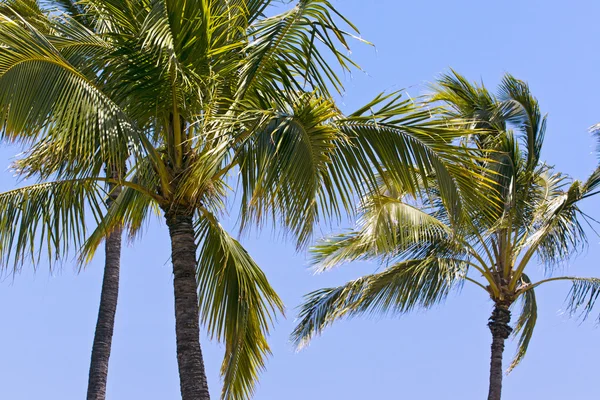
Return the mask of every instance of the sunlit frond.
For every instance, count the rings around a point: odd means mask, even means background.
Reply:
[[[91,178],[86,180],[70,180],[42,183],[13,190],[0,194],[0,250],[3,268],[7,268],[12,262],[15,273],[27,261],[37,266],[42,259],[52,267],[53,262],[63,258],[69,251],[80,247],[86,238],[86,227],[88,222],[92,223],[100,219],[103,213],[103,201],[104,193],[101,186]],[[89,221],[90,212],[93,218]]]
[[[418,308],[429,308],[445,299],[452,289],[459,287],[466,273],[467,265],[459,260],[432,258],[407,260],[393,265],[380,273],[365,276],[338,287],[318,290],[307,295],[300,308],[298,324],[291,337],[294,344],[299,348],[306,346],[313,337],[320,335],[322,331],[336,320],[345,317],[350,317],[362,314],[383,314],[390,313],[402,314]]]
[[[373,195],[365,198],[361,207],[361,213],[356,230],[343,234],[324,238],[311,248],[312,263],[316,265],[316,271],[321,272],[348,262],[360,259],[379,259],[383,261],[406,254],[417,246],[425,247],[427,243],[439,243],[440,255],[442,255],[442,242],[448,240],[453,234],[451,228],[435,217],[425,211],[400,199],[381,195]]]
[[[264,367],[266,357],[271,353],[266,338],[272,324],[278,313],[283,312],[283,304],[263,273],[240,243],[231,237],[208,211],[203,210],[198,217],[196,232],[199,243],[199,258],[197,272],[201,320],[212,336],[226,345],[225,357],[221,369],[224,382],[222,398],[228,400],[246,399],[252,395],[259,373]]]
[[[245,51],[247,55],[241,74],[237,97],[242,98],[249,89],[275,95],[280,89],[300,90],[308,83],[310,89],[317,88],[326,93],[331,84],[338,93],[343,90],[342,82],[328,60],[332,55],[344,72],[358,66],[346,54],[349,49],[347,38],[357,38],[358,30],[347,20],[326,0],[300,0],[294,8],[281,14],[259,20],[251,28],[251,39]],[[334,20],[334,16],[349,26],[349,32],[342,30]]]
[[[0,118],[3,122],[2,137],[7,139],[33,142],[43,134],[41,141],[36,144],[36,161],[32,163],[50,175],[68,163],[72,164],[71,170],[85,171],[97,176],[103,163],[107,162],[113,165],[119,165],[128,157],[131,143],[136,143],[133,127],[121,109],[83,75],[73,68],[52,44],[32,26],[24,26],[5,16],[0,16],[0,44],[4,45],[0,59]]]
[[[586,234],[580,222],[580,214],[577,204],[582,198],[582,182],[576,181],[563,192],[558,195],[548,199],[546,203],[540,205],[539,213],[534,223],[535,230],[530,233],[523,245],[527,250],[526,257],[536,252],[542,261],[549,267],[566,259],[572,254],[586,244]]]

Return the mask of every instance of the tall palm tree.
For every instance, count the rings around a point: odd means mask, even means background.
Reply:
[[[501,396],[504,341],[512,334],[520,334],[519,349],[510,370],[522,359],[530,342],[537,317],[535,290],[539,285],[560,280],[571,281],[573,286],[567,300],[569,310],[589,313],[600,291],[600,279],[563,276],[532,282],[526,273],[527,267],[536,263],[535,258],[544,264],[549,275],[585,243],[586,236],[581,224],[587,217],[580,209],[580,201],[596,194],[600,184],[600,167],[584,182],[573,180],[539,160],[546,127],[546,119],[526,84],[509,75],[504,76],[497,96],[492,95],[483,87],[472,84],[458,74],[445,76],[439,81],[432,100],[444,102],[446,116],[463,118],[474,131],[466,146],[487,152],[490,172],[487,176],[491,197],[499,197],[500,207],[482,212],[472,208],[465,218],[452,218],[446,206],[439,198],[434,175],[423,176],[424,196],[417,199],[406,191],[403,183],[386,177],[378,189],[362,200],[361,213],[356,230],[324,239],[311,249],[318,271],[324,271],[342,263],[360,259],[379,260],[385,267],[381,272],[365,276],[339,287],[318,290],[309,294],[300,309],[300,321],[292,336],[295,343],[301,347],[339,318],[363,314],[392,312],[402,314],[418,308],[426,309],[443,301],[452,290],[458,289],[466,282],[476,285],[492,299],[494,308],[488,323],[492,336],[489,400],[498,400]],[[511,307],[520,302],[522,306],[516,324],[511,328]]]
[[[283,305],[262,272],[241,245],[222,228],[217,219],[224,209],[230,173],[238,172],[242,194],[242,226],[267,220],[279,221],[303,246],[309,239],[316,221],[352,209],[352,197],[376,181],[376,170],[393,170],[395,179],[404,183],[409,191],[418,192],[418,175],[412,165],[417,163],[420,171],[439,175],[442,198],[453,212],[460,208],[459,193],[469,193],[471,172],[461,162],[471,152],[448,144],[465,132],[445,121],[431,120],[428,111],[397,95],[381,95],[352,114],[343,115],[331,99],[330,90],[341,91],[343,86],[325,57],[348,71],[354,64],[346,55],[348,33],[340,29],[332,17],[336,15],[354,29],[326,0],[303,0],[287,12],[270,17],[263,15],[270,1],[252,0],[83,0],[75,3],[82,14],[49,13],[50,30],[28,15],[0,15],[0,107],[4,135],[26,141],[30,149],[18,163],[24,175],[37,177],[42,183],[0,195],[0,245],[7,262],[11,257],[20,263],[43,250],[52,258],[61,256],[74,244],[84,242],[81,258],[88,261],[105,236],[124,226],[135,236],[152,210],[162,214],[170,233],[174,281],[177,352],[182,397],[186,400],[209,399],[198,330],[201,321],[211,335],[227,344],[221,371],[224,378],[222,397],[229,399],[248,398],[269,351],[265,335]],[[104,183],[123,188],[107,212],[103,212],[100,200]],[[87,208],[97,217],[98,227],[88,236],[83,229]],[[119,174],[100,177],[104,165],[122,166]]]

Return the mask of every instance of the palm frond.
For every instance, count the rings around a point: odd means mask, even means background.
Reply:
[[[385,314],[389,312],[403,314],[418,308],[429,308],[445,299],[452,289],[459,286],[466,274],[467,265],[459,260],[445,259],[431,257],[424,259],[415,259],[400,262],[391,266],[381,273],[367,275],[338,287],[318,290],[305,296],[304,302],[300,307],[298,324],[291,336],[293,343],[299,348],[306,346],[313,337],[320,335],[322,331],[336,320],[345,317],[351,317],[361,314]]]
[[[151,210],[157,215],[159,205],[156,198],[152,196],[152,192],[147,192],[149,188],[158,187],[159,179],[156,175],[149,160],[145,159],[140,161],[130,173],[130,176],[114,183],[118,194],[103,217],[97,224],[92,233],[87,237],[85,242],[79,251],[79,260],[82,265],[91,261],[96,251],[108,234],[118,227],[125,227],[128,231],[131,240],[138,236],[150,216]]]
[[[507,371],[509,373],[520,363],[526,354],[530,341],[531,340],[537,319],[537,304],[534,290],[532,288],[525,291],[521,297],[522,307],[519,318],[512,333],[514,337],[519,336],[517,352]],[[532,283],[526,274],[522,274],[522,280],[525,285],[531,285]]]
[[[358,30],[347,20],[326,0],[300,0],[294,8],[281,14],[262,19],[252,25],[250,32],[250,42],[245,51],[247,55],[241,74],[237,98],[242,98],[248,90],[254,90],[275,95],[282,87],[289,90],[301,90],[306,83],[311,88],[318,88],[326,93],[330,84],[338,92],[343,91],[343,84],[326,58],[332,56],[344,71],[348,71],[357,66],[345,53],[350,49],[346,38],[357,38]],[[349,26],[350,32],[342,30],[332,16],[338,17]],[[322,49],[328,52],[323,54]]]
[[[0,194],[0,250],[2,265],[5,269],[12,261],[14,273],[18,271],[25,261],[31,262],[35,268],[44,257],[52,269],[52,263],[68,254],[69,249],[81,247],[86,237],[86,228],[90,212],[95,220],[100,220],[104,212],[103,202],[104,192],[94,179],[82,179],[41,183],[13,190]]]
[[[365,198],[361,206],[361,216],[358,221],[356,230],[323,239],[311,248],[312,263],[317,266],[317,272],[322,272],[344,263],[361,259],[366,260],[379,258],[382,262],[397,257],[401,254],[406,255],[417,246],[423,246],[427,243],[438,243],[441,255],[442,242],[450,240],[453,235],[452,229],[433,215],[400,199],[382,195],[373,195]]]
[[[524,136],[524,141],[527,152],[526,168],[530,170],[534,169],[538,164],[545,133],[546,123],[546,116],[542,116],[537,99],[531,94],[528,84],[518,79],[507,73],[503,78],[500,88],[499,100],[502,102],[501,106],[505,113],[504,118],[510,123],[515,124]]]
[[[338,122],[339,129],[346,134],[356,150],[350,149],[352,157],[356,157],[356,153],[362,152],[369,160],[380,175],[386,175],[399,184],[410,194],[416,196],[422,193],[424,183],[427,190],[427,177],[434,177],[441,198],[451,217],[457,222],[465,216],[469,207],[490,210],[495,204],[479,195],[483,191],[491,192],[489,183],[479,162],[487,160],[487,155],[464,146],[452,143],[472,132],[462,128],[463,120],[438,119],[438,109],[429,109],[423,104],[410,99],[404,100],[397,94],[393,96],[379,96],[347,118]]]
[[[3,122],[2,137],[7,139],[35,143],[36,151],[30,165],[39,167],[44,176],[48,176],[70,164],[72,171],[84,171],[97,176],[103,163],[107,162],[113,165],[121,165],[129,154],[130,144],[139,142],[132,126],[121,109],[83,75],[73,68],[55,47],[31,25],[24,26],[5,16],[0,16],[0,44],[4,45],[0,60],[0,118]],[[42,135],[42,140],[35,142]]]
[[[567,305],[567,311],[572,315],[579,313],[581,318],[586,319],[592,311],[598,298],[600,295],[600,278],[595,278],[564,277],[572,281],[572,287],[566,299]]]
[[[147,1],[129,0],[78,0],[77,3],[84,12],[89,21],[87,25],[91,26],[96,33],[103,34],[135,34],[143,23],[142,19],[146,13]]]
[[[260,223],[272,215],[274,221],[279,221],[297,237],[299,247],[307,243],[314,227],[322,216],[340,217],[342,208],[352,208],[351,192],[357,183],[352,183],[346,171],[339,171],[332,164],[331,160],[337,147],[347,145],[345,136],[330,121],[340,113],[331,101],[314,93],[290,94],[287,109],[276,108],[275,114],[266,110],[258,115],[259,123],[251,126],[248,138],[238,152],[236,160],[240,167],[240,176],[242,188],[242,225],[246,226],[250,221]]]
[[[226,343],[226,351],[221,370],[224,382],[222,398],[228,400],[246,399],[252,395],[259,372],[264,368],[266,357],[271,353],[266,337],[276,315],[283,310],[283,304],[269,283],[266,277],[244,248],[225,231],[210,212],[203,210],[197,223],[196,232],[199,243],[199,258],[197,272],[201,320],[213,337]]]
[[[87,14],[86,16],[85,10],[81,3],[77,0],[51,0],[50,2],[59,6],[59,8],[65,12],[69,17],[74,19],[82,25],[92,29],[92,24]]]
[[[575,180],[567,190],[551,198],[544,204],[540,206],[539,213],[534,223],[535,231],[531,232],[522,246],[528,248],[526,258],[536,252],[548,268],[563,260],[586,244],[586,234],[578,218],[580,212],[576,204],[582,199],[582,183]]]

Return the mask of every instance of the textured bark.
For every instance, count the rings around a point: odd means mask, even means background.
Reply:
[[[512,329],[509,325],[511,316],[509,309],[509,305],[496,304],[489,321],[488,325],[492,334],[491,356],[490,373],[488,400],[500,400],[501,396],[503,373],[503,356],[505,340],[510,336]]]
[[[199,337],[199,315],[196,276],[196,248],[192,220],[192,216],[184,213],[180,214],[168,212],[166,218],[170,233],[172,250],[171,256],[173,264],[175,307],[177,354],[182,400],[206,400],[210,399]]]
[[[88,383],[87,400],[104,400],[106,397],[107,377],[117,305],[119,286],[120,264],[122,233],[122,228],[118,227],[107,236],[105,242],[105,265],[99,310],[92,350]],[[120,190],[112,185],[108,187],[110,195],[106,205],[111,205],[119,194]]]

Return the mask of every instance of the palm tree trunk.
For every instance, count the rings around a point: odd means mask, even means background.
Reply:
[[[92,350],[88,383],[87,400],[104,400],[106,396],[107,379],[109,363],[118,297],[119,286],[120,264],[122,233],[122,227],[118,227],[107,236],[105,242],[105,265],[99,310]],[[113,184],[109,184],[109,198],[107,202],[109,208],[119,195],[120,189]]]
[[[166,219],[171,239],[172,252],[171,256],[173,264],[175,307],[177,354],[182,400],[206,400],[210,399],[199,337],[199,317],[196,272],[196,245],[194,235],[192,214],[186,213],[175,213],[167,212]]]
[[[500,400],[501,396],[503,373],[503,363],[504,342],[510,335],[513,329],[509,326],[511,315],[509,308],[509,304],[496,303],[488,324],[492,335],[491,355],[490,374],[488,400]]]

